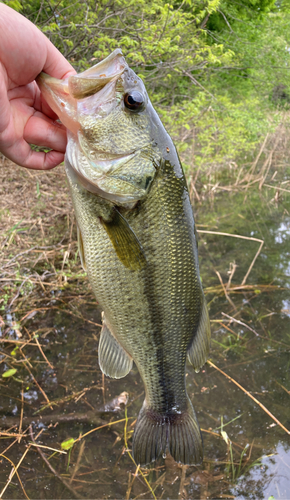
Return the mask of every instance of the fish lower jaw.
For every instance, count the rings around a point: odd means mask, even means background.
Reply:
[[[115,205],[130,209],[134,208],[137,203],[142,197],[139,193],[132,195],[123,194],[122,192],[112,192],[108,190],[99,184],[97,179],[94,183],[84,175],[74,166],[74,162],[71,162],[67,155],[65,159],[66,170],[67,176],[71,180],[72,184],[76,184],[78,188],[82,188],[89,192],[89,193],[94,194],[114,204]]]

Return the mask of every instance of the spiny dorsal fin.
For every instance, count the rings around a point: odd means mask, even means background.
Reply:
[[[134,232],[126,220],[115,207],[115,214],[112,221],[107,222],[102,219],[103,225],[113,245],[119,259],[124,265],[126,267],[134,271],[143,268],[146,264],[146,259],[144,251],[139,241]]]
[[[99,343],[98,354],[99,364],[101,369],[104,374],[112,378],[121,378],[126,376],[130,371],[132,367],[133,363],[132,359],[123,348],[115,338],[112,334],[107,325],[103,314],[103,324]]]
[[[211,335],[210,322],[206,302],[204,296],[202,296],[202,305],[200,318],[198,328],[196,334],[190,347],[188,350],[187,354],[189,362],[192,364],[197,373],[206,362],[210,347],[210,341]]]

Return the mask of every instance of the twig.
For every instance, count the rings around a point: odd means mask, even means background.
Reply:
[[[1,436],[10,437],[17,437],[17,441],[18,440],[26,434],[15,433],[0,431],[0,438]]]
[[[239,334],[238,334],[231,329],[221,321],[217,321],[220,325],[231,333],[235,335],[238,339],[240,337]]]
[[[109,422],[103,425],[99,426],[98,427],[91,430],[84,434],[79,436],[75,441],[76,442],[80,441],[82,439],[93,432],[97,431],[97,430],[117,424],[125,421],[127,419],[123,418],[125,419],[116,420],[118,421]],[[131,418],[133,418],[132,416]]]
[[[260,240],[261,242],[260,246],[250,266],[241,284],[242,285],[244,285],[254,265],[257,258],[260,253],[264,243],[265,242]]]
[[[36,342],[43,357],[51,369],[53,370],[54,368],[49,361],[45,355],[38,340],[36,336],[34,338]]]
[[[2,453],[3,457],[7,451],[19,440],[17,439],[16,439],[11,443],[10,443]],[[1,432],[0,435],[1,437]]]
[[[47,246],[35,246],[18,254],[11,259],[5,264],[2,267],[3,269],[9,266],[10,264],[21,256],[25,254],[29,253],[36,249],[39,249],[44,250],[53,248],[55,249],[61,246],[61,243],[59,243],[59,244]]]
[[[127,412],[127,408],[125,408],[125,415],[124,438],[124,442],[126,450],[130,458],[135,465],[136,467],[136,474],[138,471],[138,467],[136,462],[135,461],[128,448],[127,437],[127,425],[128,421]],[[154,492],[150,484],[143,473],[141,469],[139,469],[140,471],[141,476],[142,476],[154,499],[155,500],[157,500]]]
[[[237,310],[233,302],[230,298],[227,292],[226,287],[225,287],[220,274],[216,269],[215,272],[217,275],[221,284],[226,298],[231,305],[235,310],[235,311]]]
[[[242,285],[244,285],[249,275],[258,256],[263,246],[264,242],[263,240],[256,238],[233,234],[220,232],[205,230],[198,230],[197,228],[197,232],[200,233],[212,234],[216,235],[232,237],[240,239],[242,239],[259,242],[260,246],[243,280],[241,284]]]
[[[275,381],[276,383],[285,390],[288,394],[289,395],[290,395],[290,391],[288,390],[281,384],[276,380]]]
[[[183,498],[184,490],[184,485],[186,476],[186,472],[188,468],[188,466],[186,465],[182,465],[182,472],[180,482],[179,493],[179,497],[182,498]]]
[[[20,319],[20,323],[28,316],[35,311],[49,311],[53,309],[57,310],[62,313],[66,313],[71,315],[83,321],[85,321],[95,326],[102,327],[102,325],[94,322],[88,319],[81,316],[79,316],[70,311],[66,309],[61,309],[56,306],[52,306],[48,307],[44,307],[38,308],[33,309],[27,313]]]
[[[36,380],[34,376],[28,366],[24,362],[24,365],[27,370],[30,374],[34,382],[37,386],[43,395],[45,399],[50,406],[51,410],[52,409],[54,408],[52,407],[50,401],[47,396],[43,389],[41,387]]]
[[[23,387],[22,385],[21,396],[21,412],[20,417],[19,430],[18,428],[19,434],[21,434],[23,419],[23,412],[24,400]],[[21,435],[18,439],[18,443],[20,443],[21,439]]]
[[[102,387],[103,401],[104,406],[105,404],[105,377],[103,372],[102,375]]]
[[[12,344],[22,345],[23,347],[28,345],[31,346],[37,346],[37,344],[31,343],[29,342],[31,341],[22,341],[14,340],[4,339],[0,339],[0,343],[14,343]]]
[[[47,446],[38,444],[39,443],[31,442],[33,443],[28,443],[32,446],[34,446],[46,449],[59,453],[63,454],[67,454],[67,452],[63,450],[61,450]]]
[[[36,424],[41,424],[48,425],[54,423],[66,423],[74,421],[84,422],[88,422],[97,425],[104,425],[107,423],[95,414],[98,413],[103,413],[101,412],[91,411],[86,413],[80,414],[75,413],[67,414],[59,415],[61,414],[45,415],[36,419],[35,416],[29,417],[23,417],[22,423],[25,425]],[[17,424],[18,420],[16,417],[6,417],[4,421],[0,424],[6,427],[10,427],[14,424]],[[15,436],[19,437],[19,434],[10,434],[11,437]],[[0,431],[0,435],[5,433]]]
[[[264,186],[275,189],[286,192],[290,193],[290,190],[285,189],[278,186],[274,186],[266,184],[264,184]]]
[[[229,276],[228,282],[226,286],[226,290],[229,290],[230,288],[231,282],[234,274],[236,270],[237,266],[234,261],[234,263],[230,263],[230,267]]]
[[[30,425],[30,433],[31,439],[36,446],[37,450],[41,457],[44,461],[53,474],[59,479],[74,496],[74,497],[78,499],[82,499],[74,489],[66,480],[62,478],[60,474],[54,469],[45,456],[35,441],[33,434],[32,428]]]
[[[236,318],[230,316],[223,312],[221,314],[226,317],[230,319],[230,320],[235,322],[245,327],[249,330],[253,332],[256,336],[260,336],[255,330],[250,327],[245,323],[241,321],[236,319]]]
[[[2,498],[4,493],[9,485],[15,473],[16,473],[19,480],[20,484],[27,499],[29,500],[29,498],[26,493],[17,470],[28,452],[30,448],[30,444],[25,451],[21,458],[16,466],[14,464],[9,458],[3,455],[0,455],[1,456],[2,456],[6,459],[13,465],[13,469],[12,469],[7,482],[0,494],[0,498]]]
[[[262,175],[262,178],[259,184],[259,190],[261,190],[262,186],[266,179],[272,163],[272,158],[274,153],[281,138],[280,134],[278,133],[273,147],[269,154],[268,158],[267,159],[263,165],[259,174],[260,175]],[[264,176],[265,169],[266,171],[265,175]],[[267,170],[266,169],[267,166]]]
[[[70,481],[70,485],[74,479],[76,474],[78,471],[80,466],[80,462],[84,451],[85,445],[85,441],[84,441],[82,442],[81,443],[80,448],[76,464],[75,464],[69,483]]]
[[[241,386],[238,382],[224,372],[210,361],[208,360],[207,362],[210,366],[214,368],[236,385],[247,395],[257,404],[278,424],[289,436],[290,432],[276,417],[261,403],[248,391]]]
[[[262,145],[256,158],[249,171],[249,174],[253,174],[259,159],[265,147],[269,134],[269,132],[267,133]]]
[[[114,413],[120,411],[127,404],[128,398],[128,393],[124,391],[119,395],[97,409],[84,413],[57,414],[47,415],[43,415],[36,419],[35,416],[29,417],[23,417],[22,423],[29,425],[33,423],[37,424],[66,423],[73,421],[86,422],[92,423],[96,425],[101,425],[106,426],[107,424],[105,420],[99,417],[105,413]],[[4,421],[0,425],[10,428],[18,424],[18,417],[6,417]],[[19,436],[19,434],[11,434],[11,437],[15,436]],[[77,394],[73,394],[69,398],[75,397]],[[52,401],[50,402],[53,406],[56,403]],[[47,408],[50,405],[46,405]]]

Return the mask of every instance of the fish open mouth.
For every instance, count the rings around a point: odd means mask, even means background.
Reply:
[[[147,100],[145,86],[142,95],[143,83],[128,66],[120,49],[116,49],[111,55],[88,70],[64,80],[58,80],[44,74],[39,75],[37,82],[46,101],[59,117],[61,121],[68,129],[68,143],[66,153],[67,169],[85,189],[106,199],[125,206],[131,206],[144,197],[147,193],[155,173],[155,169],[150,152],[150,137],[144,133],[141,141],[138,128],[135,142],[131,139],[127,141],[122,139],[127,135],[114,134],[120,127],[120,123],[116,117],[120,112],[126,119],[124,123],[128,124],[128,117],[130,113],[133,118],[129,120],[129,126],[136,123],[138,111],[143,111]],[[141,128],[145,126],[145,122],[141,119]],[[134,89],[138,84],[141,91]],[[131,93],[125,89],[131,89]]]
[[[81,112],[88,115],[90,102],[86,100],[98,92],[98,101],[100,102],[103,96],[102,90],[107,86],[106,92],[113,94],[115,90],[115,84],[118,79],[128,67],[120,49],[117,49],[105,59],[89,69],[79,74],[70,76],[66,79],[60,80],[43,73],[37,76],[36,81],[45,99],[49,105],[58,116],[61,121],[72,133],[76,134],[80,128],[78,116]],[[106,101],[111,100],[108,95]],[[98,104],[95,103],[95,110]]]
[[[116,49],[105,59],[91,68],[77,75],[70,76],[68,80],[68,86],[71,96],[77,99],[82,99],[97,93],[108,83],[119,78],[128,66],[122,54],[121,49]]]

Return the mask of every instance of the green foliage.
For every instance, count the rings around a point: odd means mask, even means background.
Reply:
[[[6,371],[2,374],[2,378],[8,378],[14,376],[17,371],[17,369],[10,369]]]
[[[68,438],[68,439],[62,442],[61,444],[61,448],[64,450],[70,450],[73,446],[75,442],[76,441],[72,438]]]
[[[145,81],[149,95],[165,125],[174,138],[183,161],[188,168],[227,167],[229,163],[238,157],[250,156],[267,132],[275,127],[280,119],[280,109],[290,104],[290,89],[288,85],[288,74],[290,15],[289,1],[261,0],[242,0],[235,2],[228,0],[178,0],[168,3],[163,0],[102,0],[97,3],[93,0],[52,0],[46,3],[39,0],[5,0],[8,4],[30,19],[46,34],[78,71],[84,70],[105,57],[118,46],[122,49],[129,64]]]

